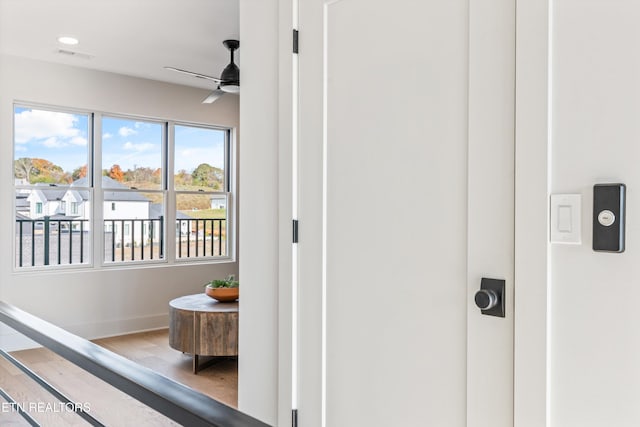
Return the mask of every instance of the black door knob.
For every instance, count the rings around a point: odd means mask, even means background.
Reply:
[[[497,293],[493,290],[489,289],[482,289],[477,291],[474,298],[477,306],[479,308],[482,310],[489,310],[497,306],[499,301]]]

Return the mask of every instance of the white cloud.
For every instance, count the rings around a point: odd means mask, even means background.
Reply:
[[[79,136],[69,139],[71,140],[69,141],[72,145],[85,146],[87,145],[87,139],[83,137]]]
[[[46,147],[51,148],[56,148],[65,146],[66,144],[58,139],[57,137],[50,137],[43,141],[43,145]]]
[[[109,139],[113,137],[113,134],[106,132],[108,133],[103,133],[102,138],[105,139]]]
[[[223,150],[218,150],[214,147],[207,148],[199,147],[191,147],[189,148],[185,148],[176,152],[175,163],[175,170],[179,170],[183,169],[189,171],[193,171],[200,163],[206,163],[216,167],[224,167]]]
[[[126,142],[123,146],[124,151],[125,150],[131,151],[142,152],[151,150],[156,146],[152,143],[147,142],[139,143]]]
[[[65,141],[71,138],[79,137],[81,133],[80,129],[76,128],[77,119],[73,114],[40,110],[25,110],[15,115],[15,141],[19,144],[24,144],[29,142],[47,138],[48,143],[52,144],[51,138],[55,138],[61,141]]]
[[[121,127],[118,132],[120,136],[125,137],[137,134],[137,131],[131,128],[127,127]]]

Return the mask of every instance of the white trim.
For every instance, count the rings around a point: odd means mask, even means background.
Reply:
[[[88,340],[94,340],[161,330],[166,330],[169,323],[169,316],[166,312],[161,314],[133,317],[129,317],[121,319],[87,323],[79,324],[71,324],[61,325],[62,328],[74,334],[82,337]],[[11,329],[0,330],[0,347],[4,350],[9,352],[42,347],[42,346],[24,335]]]
[[[299,408],[300,423],[306,426],[321,426],[324,421],[325,412],[323,406],[325,397],[323,383],[325,375],[323,367],[325,350],[323,341],[324,321],[324,302],[323,283],[324,275],[323,226],[324,162],[323,151],[325,127],[323,109],[323,61],[317,55],[324,51],[323,26],[326,19],[324,1],[301,1],[299,5],[300,43],[299,66],[300,83],[299,112],[299,137],[302,142],[299,147],[299,185],[298,190],[300,225],[300,236],[298,265],[300,281],[299,292],[299,328],[302,332],[299,337]]]
[[[295,158],[297,138],[297,124],[294,120],[297,109],[294,86],[297,82],[294,70],[294,56],[292,52],[292,25],[297,17],[294,17],[294,4],[298,0],[279,0],[279,17],[278,46],[279,67],[278,78],[279,90],[278,113],[278,160],[279,164],[278,179],[279,238],[278,253],[278,352],[278,377],[277,426],[288,427],[292,425],[292,409],[297,409],[297,384],[293,384],[297,377],[297,366],[294,355],[297,351],[295,334],[297,322],[295,310],[298,306],[295,300],[297,293],[295,288],[297,281],[294,275],[296,271],[294,264],[296,248],[292,241],[292,221],[297,213],[297,208],[295,194],[297,157]]]
[[[549,425],[549,343],[548,324],[549,294],[548,200],[550,180],[549,158],[551,141],[549,135],[550,48],[549,37],[551,0],[519,0],[517,4],[516,23],[516,152],[515,275],[516,288],[515,295],[514,424],[518,427],[540,427]]]

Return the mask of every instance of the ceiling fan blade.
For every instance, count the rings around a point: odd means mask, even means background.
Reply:
[[[221,83],[223,81],[219,78],[210,76],[194,72],[173,67],[165,66],[165,69],[185,74],[198,78],[205,79],[213,81],[217,83]]]
[[[210,104],[214,102],[223,95],[225,94],[225,92],[218,88],[209,94],[207,98],[206,98],[201,102],[204,104]]]

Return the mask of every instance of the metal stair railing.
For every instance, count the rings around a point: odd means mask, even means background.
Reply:
[[[189,427],[207,426],[222,427],[269,427],[267,424],[138,364],[75,335],[5,302],[0,301],[0,321],[20,333],[38,343],[132,397],[176,422]],[[28,375],[42,385],[62,402],[69,402],[69,399],[31,371],[2,350],[1,356],[6,358]],[[18,411],[30,425],[39,425],[25,411]],[[103,425],[98,421],[84,416],[86,412],[78,411],[79,415],[92,425]],[[0,388],[0,395],[8,402],[16,402]]]

